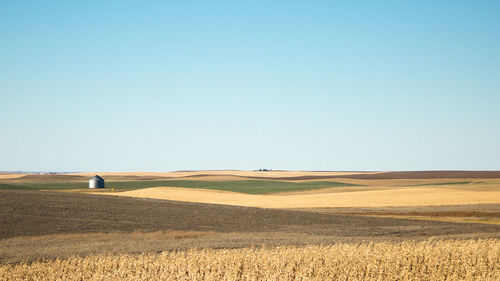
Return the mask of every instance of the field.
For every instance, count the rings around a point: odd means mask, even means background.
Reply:
[[[240,192],[238,193],[259,194],[275,193],[287,191],[298,191],[338,187],[358,186],[353,184],[338,182],[318,181],[300,182],[302,183],[270,180],[249,180],[227,181],[209,181],[177,180],[144,180],[142,181],[116,181],[108,183],[108,187],[118,190],[131,190],[155,187],[171,187],[196,188]],[[0,184],[0,189],[45,190],[75,190],[88,188],[88,182],[55,182],[51,183],[43,182],[20,182],[22,183]]]
[[[41,261],[28,264],[8,265],[0,266],[0,276],[4,280],[23,280],[27,279],[46,280],[485,280],[500,280],[500,244],[494,240],[475,240],[473,241],[435,241],[390,243],[386,242],[339,244],[324,246],[261,248],[251,248],[224,250],[194,250],[170,252],[154,254],[97,255],[83,258],[77,257],[65,260]]]
[[[301,194],[271,195],[253,195],[230,192],[218,192],[196,189],[158,187],[115,193],[100,193],[108,195],[144,198],[163,199],[192,202],[219,204],[247,206],[265,208],[322,208],[345,207],[369,207],[406,206],[428,206],[474,204],[492,204],[500,202],[500,190],[480,192],[453,188],[444,188],[437,189],[432,187],[379,189],[373,188],[357,189],[346,191],[346,189],[322,190],[315,193]]]
[[[36,279],[115,279],[155,279],[169,275],[171,280],[257,280],[269,275],[271,280],[315,280],[347,278],[354,280],[498,280],[500,248],[500,172],[392,172],[388,173],[312,172],[285,172],[203,171],[199,172],[147,173],[115,173],[101,174],[106,180],[107,189],[89,191],[87,182],[91,174],[35,175],[0,174],[0,280]],[[92,276],[86,275],[92,270],[99,273]]]

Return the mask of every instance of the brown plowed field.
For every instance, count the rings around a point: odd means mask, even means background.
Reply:
[[[160,200],[55,192],[33,191],[0,191],[0,238],[20,236],[69,233],[130,232],[136,230],[150,231],[171,230],[228,232],[279,232],[304,233],[318,235],[349,236],[390,236],[396,234],[400,236],[436,235],[453,234],[488,233],[500,233],[500,226],[476,224],[463,224],[367,217],[345,214],[321,214],[303,211],[252,208]]]

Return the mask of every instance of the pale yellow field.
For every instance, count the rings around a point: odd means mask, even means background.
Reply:
[[[420,242],[410,241],[397,243],[383,242],[359,243],[344,243],[325,246],[226,249],[212,250],[214,249],[166,252],[158,254],[150,253],[143,254],[101,255],[25,263],[0,265],[0,280],[7,280],[427,280],[500,280],[500,241],[493,240],[466,240],[428,241]]]
[[[27,174],[18,174],[0,173],[0,179],[9,179],[20,178],[26,175]]]
[[[298,194],[255,195],[231,192],[185,188],[163,187],[149,188],[123,192],[100,192],[96,194],[103,194],[143,198],[162,199],[191,202],[233,205],[267,208],[318,208],[341,207],[373,207],[406,206],[431,206],[500,203],[500,191],[498,187],[490,190],[482,191],[476,191],[470,188],[462,188],[454,186],[447,188],[440,186],[425,186],[423,187],[415,187],[384,189],[369,188],[368,190],[360,190],[353,192],[330,192],[326,189],[321,192]]]
[[[75,173],[71,175],[91,176],[98,174],[102,176],[149,176],[172,177],[182,177],[200,175],[209,175],[213,176],[217,175],[245,177],[285,177],[314,176],[336,176],[369,173],[379,173],[377,172],[328,172],[294,171],[250,171],[228,170],[212,170],[208,171],[190,171],[168,172],[117,172],[101,173],[97,172],[81,173]]]

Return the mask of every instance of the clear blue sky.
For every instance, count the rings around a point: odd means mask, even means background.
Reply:
[[[500,169],[500,1],[369,1],[1,1],[0,7],[0,170],[77,171],[163,171],[187,169],[254,169],[263,168],[305,170],[365,170]]]

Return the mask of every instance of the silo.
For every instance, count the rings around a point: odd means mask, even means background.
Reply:
[[[95,176],[89,180],[89,188],[91,189],[100,188],[104,188],[105,186],[104,179],[97,175]]]

